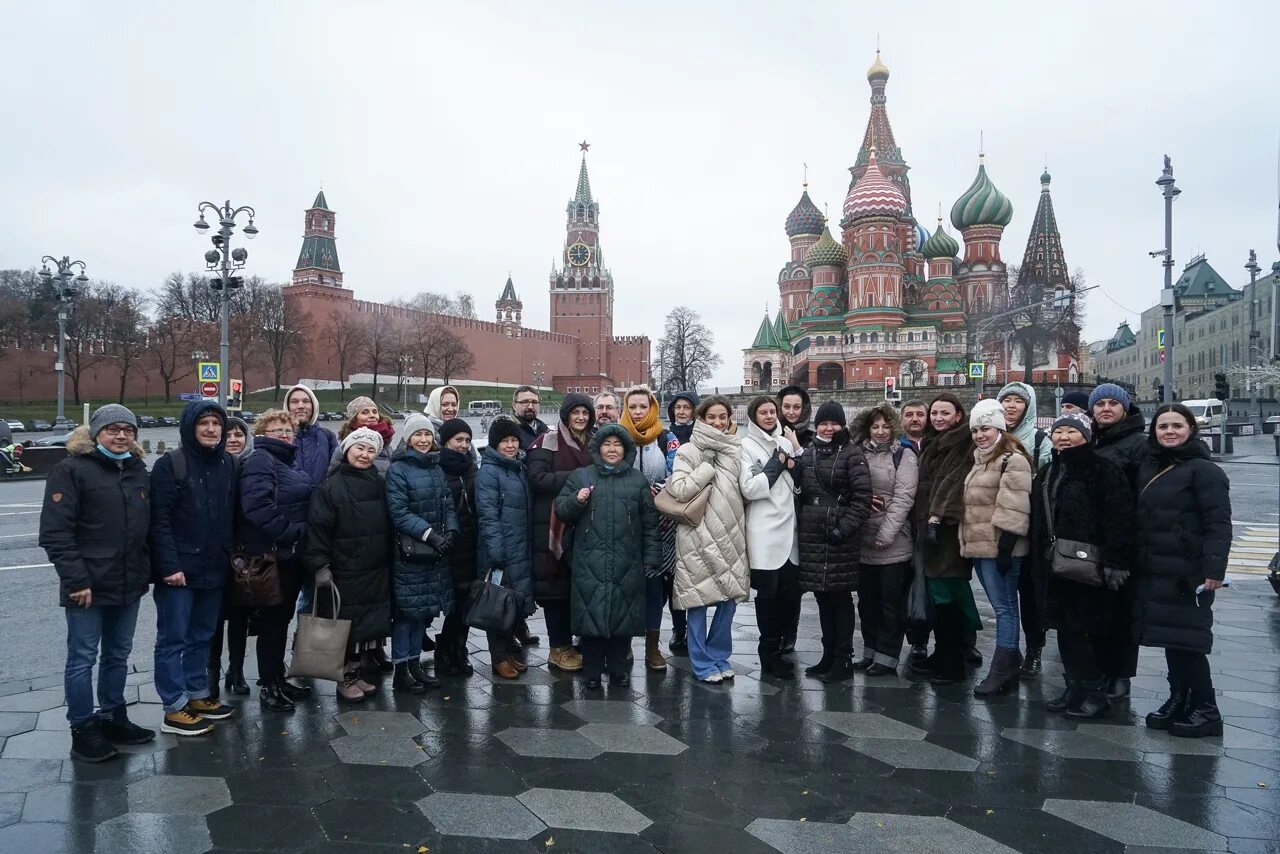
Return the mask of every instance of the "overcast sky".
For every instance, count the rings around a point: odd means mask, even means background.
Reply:
[[[261,234],[250,248],[250,273],[287,282],[300,246],[302,213],[322,183],[336,219],[345,284],[366,300],[404,297],[421,290],[470,291],[486,320],[510,270],[525,307],[526,325],[548,328],[547,276],[564,238],[564,209],[576,182],[579,140],[588,139],[592,188],[601,205],[602,246],[617,286],[615,332],[659,337],[666,311],[682,302],[702,312],[725,359],[718,382],[741,382],[741,348],[749,345],[766,304],[777,310],[777,270],[790,257],[782,221],[799,197],[805,161],[813,199],[839,212],[868,115],[867,69],[879,38],[889,69],[888,110],[911,173],[914,209],[931,229],[939,201],[946,211],[975,175],[980,130],[984,132],[989,174],[1015,207],[1002,247],[1006,262],[1020,262],[1047,157],[1067,261],[1099,286],[1087,303],[1086,338],[1102,338],[1159,298],[1161,267],[1146,254],[1162,244],[1161,155],[1170,153],[1183,195],[1174,207],[1177,269],[1199,251],[1236,285],[1251,247],[1268,266],[1276,257],[1280,2],[921,2],[899,6],[848,2],[360,2],[47,2],[7,3],[0,43],[4,72],[0,88],[0,267],[29,267],[53,252],[84,258],[92,276],[148,289],[173,270],[198,270],[206,245],[189,226],[202,199],[255,205]]]

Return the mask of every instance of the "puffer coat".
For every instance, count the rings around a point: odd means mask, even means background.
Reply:
[[[881,499],[881,509],[873,508],[863,529],[861,561],[863,565],[885,565],[910,562],[914,543],[911,518],[918,484],[918,459],[914,448],[901,444],[901,420],[896,409],[888,404],[882,404],[859,413],[854,423],[853,436],[860,444],[868,463],[873,494]],[[891,438],[886,443],[876,443],[870,440],[870,426],[877,416],[883,416],[891,431]],[[888,541],[888,547],[876,548],[877,540]]]
[[[791,456],[797,448],[785,437],[780,422],[770,434],[749,421],[741,450],[740,488],[745,502],[745,512],[748,562],[751,570],[777,570],[788,562],[795,563],[799,560],[799,544],[796,527],[796,496],[798,488],[793,478],[798,469],[783,470],[771,486],[762,469],[780,450]]]
[[[1033,387],[1025,383],[1016,381],[1005,384],[994,398],[1001,402],[1007,395],[1014,395],[1022,399],[1027,406],[1018,424],[1008,428],[1008,432],[1018,439],[1032,460],[1034,470],[1039,470],[1048,465],[1052,458],[1052,443],[1047,432],[1036,427],[1037,405],[1037,397]]]
[[[472,452],[461,452],[446,448],[440,450],[440,466],[450,490],[458,529],[449,558],[452,573],[455,603],[465,602],[469,592],[470,584],[476,579],[477,551],[477,519],[475,497],[475,479],[477,471]]]
[[[701,489],[711,484],[710,502],[704,517],[698,526],[677,525],[676,536],[677,557],[673,596],[675,607],[684,610],[729,601],[744,602],[749,598],[750,580],[746,548],[745,512],[739,484],[741,437],[735,432],[724,433],[700,420],[695,423],[689,442],[678,449],[672,474],[665,488],[673,498],[683,502],[691,501]]]
[[[453,580],[449,556],[439,556],[436,560],[419,562],[407,560],[399,546],[399,535],[403,534],[420,541],[428,530],[458,538],[459,528],[451,490],[439,465],[439,452],[423,453],[406,446],[394,455],[386,477],[386,500],[392,523],[392,585],[396,617],[430,620],[440,613],[448,613],[453,608]]]
[[[1035,477],[1032,493],[1031,565],[1037,593],[1043,591],[1045,621],[1048,627],[1090,634],[1128,636],[1132,631],[1132,614],[1123,595],[1104,586],[1091,586],[1052,575],[1050,543],[1054,537],[1089,543],[1099,548],[1103,565],[1116,570],[1133,571],[1131,563],[1134,499],[1122,470],[1099,455],[1087,444],[1058,451],[1052,463]],[[1138,582],[1132,575],[1125,586],[1134,586]],[[1048,523],[1052,514],[1052,532]]]
[[[482,462],[475,479],[475,501],[478,543],[476,565],[476,578],[484,578],[491,569],[503,569],[502,586],[516,590],[525,596],[524,616],[532,614],[535,608],[531,556],[533,537],[531,508],[532,499],[524,469],[524,453],[520,452],[514,460],[504,457],[495,448],[487,447],[482,454]]]
[[[974,448],[974,463],[964,481],[964,517],[959,529],[960,553],[967,558],[997,558],[1001,535],[1008,532],[1017,536],[1012,553],[1015,557],[1029,555],[1030,505],[1032,478],[1031,464],[1023,454],[1011,451],[997,452],[998,445],[985,450]]]
[[[1210,654],[1212,647],[1212,591],[1196,595],[1196,589],[1207,579],[1223,580],[1233,537],[1228,477],[1209,458],[1208,450],[1197,437],[1176,448],[1155,448],[1138,475],[1143,485],[1137,498],[1137,549],[1139,557],[1138,612],[1138,641],[1144,645]]]
[[[1144,415],[1136,407],[1131,409],[1125,419],[1108,427],[1097,426],[1094,433],[1094,446],[1098,455],[1118,465],[1129,479],[1131,491],[1136,495],[1142,485],[1139,481],[1139,471],[1152,455],[1152,450],[1148,445]]]
[[[307,532],[307,517],[310,498],[315,487],[307,474],[295,467],[296,446],[283,440],[268,436],[256,436],[253,453],[244,458],[239,483],[241,521],[240,540],[248,555],[260,555],[275,550],[281,560],[290,560],[300,555]]]
[[[571,618],[572,632],[585,637],[633,637],[645,633],[646,570],[656,572],[663,560],[659,521],[648,479],[635,468],[636,445],[626,430],[617,424],[606,424],[597,431],[589,446],[594,465],[572,472],[555,503],[557,517],[573,528]],[[601,443],[611,435],[620,439],[626,452],[623,460],[610,470],[598,453]],[[578,503],[577,492],[584,487],[593,488],[587,504]]]
[[[391,528],[383,479],[375,468],[359,469],[342,461],[312,494],[307,515],[308,530],[304,555],[305,566],[313,573],[327,565],[341,598],[340,618],[353,621],[349,641],[355,643],[380,639],[389,635],[391,623],[390,554]]]
[[[841,429],[829,443],[816,438],[800,459],[800,504],[798,525],[800,550],[800,585],[803,590],[823,593],[850,591],[857,589],[862,541],[862,529],[870,515],[872,490],[869,468],[862,450],[852,442],[847,431]],[[838,531],[838,541],[832,542],[834,533]]]
[[[571,569],[567,554],[558,559],[550,549],[550,531],[552,507],[572,472],[591,463],[590,453],[585,445],[580,445],[562,420],[554,427],[537,438],[526,453],[526,471],[533,499],[532,518],[534,535],[532,561],[535,599],[539,602],[565,600],[569,598]]]
[[[964,480],[973,464],[973,442],[967,424],[962,423],[942,434],[926,433],[919,459],[917,487],[914,512],[918,536],[924,536],[929,518],[935,516],[941,519],[936,547],[924,546],[926,575],[930,578],[971,578],[971,564],[960,553],[958,527],[964,516]]]

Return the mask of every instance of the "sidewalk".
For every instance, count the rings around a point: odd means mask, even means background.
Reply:
[[[1276,456],[1273,436],[1269,435],[1233,436],[1233,453],[1219,456],[1215,454],[1215,461],[1226,463],[1236,463],[1260,465],[1280,466],[1280,456]]]

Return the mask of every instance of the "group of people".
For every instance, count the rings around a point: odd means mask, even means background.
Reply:
[[[539,419],[540,394],[528,385],[515,390],[512,415],[493,419],[484,449],[475,447],[454,386],[439,387],[399,431],[368,397],[353,399],[337,435],[319,425],[314,391],[300,384],[250,427],[212,401],[192,402],[181,415],[181,443],[146,469],[134,414],[119,404],[102,407],[74,434],[46,486],[39,538],[57,572],[69,631],[65,679],[73,758],[99,762],[155,735],[128,720],[123,689],[140,599],[150,588],[156,604],[155,687],[164,705],[163,732],[200,736],[237,711],[219,696],[249,694],[243,667],[248,635],[255,634],[260,703],[267,712],[291,712],[313,689],[288,677],[287,637],[297,612],[350,621],[346,663],[335,690],[344,704],[364,701],[389,673],[393,690],[421,695],[447,676],[470,676],[467,610],[481,581],[519,592],[523,609],[511,630],[485,632],[494,677],[516,681],[527,668],[521,648],[541,643],[526,623],[537,607],[545,615],[549,668],[582,673],[587,689],[630,683],[633,638],[644,637],[644,667],[655,674],[668,668],[659,640],[665,611],[672,615],[670,654],[687,655],[695,678],[711,685],[732,679],[734,610],[755,592],[759,663],[767,677],[791,681],[802,597],[815,594],[823,655],[803,672],[826,683],[897,675],[902,670],[940,686],[959,682],[984,661],[974,644],[982,626],[969,581],[975,573],[995,615],[995,650],[974,695],[997,696],[1039,676],[1047,629],[1056,629],[1066,688],[1047,707],[1074,719],[1100,718],[1128,695],[1140,644],[1165,648],[1171,693],[1145,723],[1183,737],[1222,734],[1207,659],[1212,643],[1212,600],[1223,579],[1232,534],[1227,479],[1209,459],[1192,414],[1180,404],[1163,404],[1149,427],[1123,388],[1110,384],[1065,396],[1049,430],[1038,429],[1035,391],[1014,381],[969,411],[955,394],[862,410],[850,424],[840,403],[830,399],[813,410],[807,391],[795,385],[751,401],[741,425],[729,399],[679,392],[662,412],[650,388],[565,397],[551,426]],[[906,615],[907,592],[927,593],[929,619]],[[91,675],[99,667],[96,709]]]

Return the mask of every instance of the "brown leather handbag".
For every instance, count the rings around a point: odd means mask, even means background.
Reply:
[[[277,555],[273,552],[251,556],[238,549],[233,555],[231,561],[232,575],[229,598],[230,604],[235,607],[259,608],[280,605],[284,600]]]

